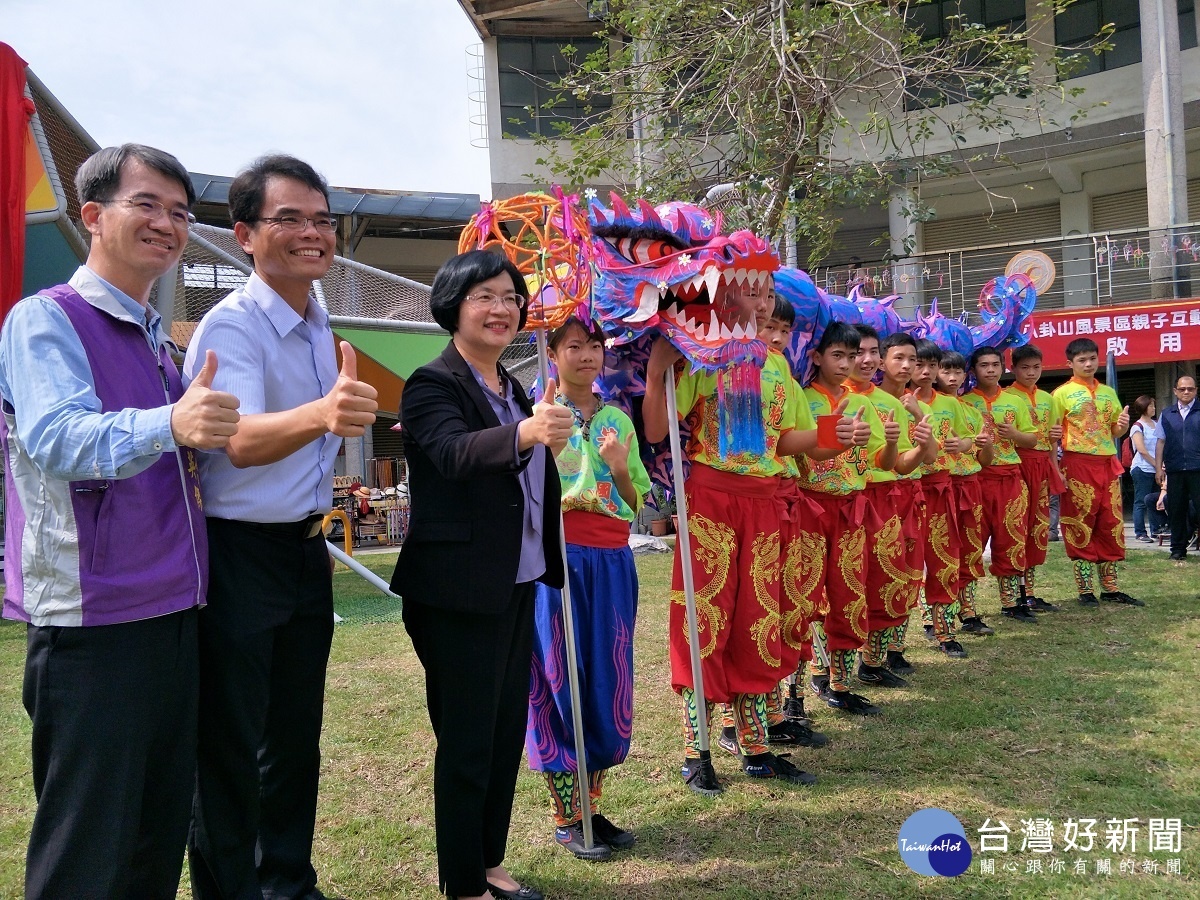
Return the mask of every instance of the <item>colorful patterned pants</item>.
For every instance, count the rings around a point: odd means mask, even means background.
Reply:
[[[690,565],[694,582],[699,644],[705,699],[727,703],[740,694],[766,694],[780,680],[782,664],[780,626],[780,523],[785,511],[778,497],[778,479],[731,474],[693,463],[687,485],[688,523],[691,542],[691,558],[685,561],[677,542],[672,579],[669,638],[672,685],[677,693],[693,686],[681,566]]]
[[[826,537],[819,523],[824,510],[807,494],[801,491],[795,479],[781,478],[778,494],[786,509],[780,526],[781,546],[780,616],[781,620],[781,671],[785,674],[794,672],[802,659],[811,658],[811,622],[824,615],[825,607],[822,595],[826,554]]]
[[[1063,468],[1066,488],[1061,498],[1060,525],[1068,558],[1093,562],[1109,562],[1123,560],[1125,556],[1124,527],[1120,483],[1120,464],[1116,457],[1067,452],[1063,456]]]
[[[956,508],[950,474],[941,472],[927,475],[921,479],[926,509],[926,522],[923,553],[926,570],[924,585],[926,602],[931,605],[936,604],[948,605],[953,603],[957,594],[960,563],[960,548]]]
[[[981,544],[991,544],[991,574],[999,577],[1020,576],[1026,568],[1025,552],[1029,499],[1029,494],[1018,465],[987,465],[979,474],[982,495]]]
[[[630,548],[608,549],[570,544],[566,544],[587,766],[589,772],[613,767],[625,759],[630,749],[633,707],[633,638],[638,598],[638,581]],[[560,591],[538,583],[534,611],[534,634],[530,697],[526,735],[526,751],[531,769],[547,772],[577,772],[575,735],[570,694]]]
[[[1052,493],[1061,493],[1063,487],[1057,477],[1050,458],[1050,451],[1043,451],[1022,449],[1018,451],[1021,458],[1020,471],[1029,493],[1026,540],[1026,568],[1044,565],[1048,548],[1049,530],[1049,501]]]
[[[964,585],[981,579],[985,573],[983,561],[982,522],[983,511],[982,490],[978,474],[951,477],[954,500],[957,509],[960,550],[959,583],[960,592]]]

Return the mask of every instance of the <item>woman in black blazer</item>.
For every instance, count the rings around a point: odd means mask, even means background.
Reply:
[[[525,322],[528,292],[520,272],[506,258],[478,250],[449,259],[434,279],[430,304],[435,320],[453,336],[441,357],[415,371],[405,385],[399,416],[410,480],[411,525],[390,585],[403,599],[403,621],[425,670],[428,711],[437,740],[434,787],[440,889],[449,896],[541,899],[540,892],[517,883],[502,865],[525,731],[532,653],[534,582],[561,588],[564,575],[559,540],[559,482],[553,456],[567,441],[574,421],[568,409],[544,400],[533,406],[498,360]]]

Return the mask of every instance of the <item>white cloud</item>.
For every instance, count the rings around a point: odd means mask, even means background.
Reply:
[[[135,139],[174,152],[192,171],[229,175],[260,153],[281,149],[308,160],[335,185],[365,188],[490,194],[487,152],[470,146],[465,49],[479,38],[454,0],[352,0],[342,3],[314,0],[209,0],[203,3],[102,2],[98,0],[0,0],[0,40],[9,44],[101,146]]]

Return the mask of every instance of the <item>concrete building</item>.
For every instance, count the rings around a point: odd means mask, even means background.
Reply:
[[[881,294],[898,293],[902,309],[928,304],[935,295],[944,313],[975,312],[980,288],[1023,252],[1042,253],[1052,261],[1058,277],[1040,296],[1038,311],[1056,338],[1082,318],[1053,310],[1189,299],[1200,292],[1200,237],[1200,212],[1200,55],[1195,0],[1083,0],[1056,17],[1046,14],[1038,0],[935,0],[909,8],[929,34],[946,27],[947,17],[960,13],[986,25],[1022,25],[1047,51],[1092,39],[1109,21],[1115,25],[1112,46],[1068,83],[1085,89],[1081,102],[1092,108],[1073,128],[1029,121],[1017,136],[996,145],[996,135],[968,134],[963,156],[989,151],[1008,160],[974,165],[972,173],[895,187],[889,208],[845,211],[835,250],[810,273],[833,293],[844,293],[851,267]],[[493,197],[510,196],[554,180],[534,163],[540,152],[528,134],[552,134],[555,118],[572,115],[568,107],[530,115],[525,108],[542,102],[546,81],[565,65],[561,48],[568,43],[584,51],[600,45],[597,37],[607,4],[593,0],[458,0],[482,40],[479,96],[487,114],[477,122],[489,146]],[[1151,392],[1166,400],[1175,371],[1200,359],[1200,324],[1169,330],[1182,308],[1154,307],[1146,333],[1124,336],[1093,320],[1079,327],[1100,335],[1101,349],[1121,348],[1122,394]],[[899,212],[915,193],[937,211],[932,221],[911,225]],[[948,136],[926,148],[931,153],[956,150]],[[905,238],[916,250],[904,255]]]

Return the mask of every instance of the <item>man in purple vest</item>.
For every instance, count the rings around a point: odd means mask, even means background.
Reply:
[[[32,772],[37,804],[26,861],[26,898],[174,898],[178,889],[194,784],[198,678],[197,617],[206,595],[209,558],[194,449],[223,448],[238,428],[237,398],[211,389],[216,355],[185,392],[149,295],[156,279],[173,269],[187,242],[194,192],[187,172],[175,157],[151,147],[130,144],[101,150],[84,162],[76,177],[81,219],[91,236],[89,256],[68,282],[25,299],[11,311],[0,333],[0,436],[6,460],[6,549],[4,617],[28,622],[23,701],[32,722]]]

